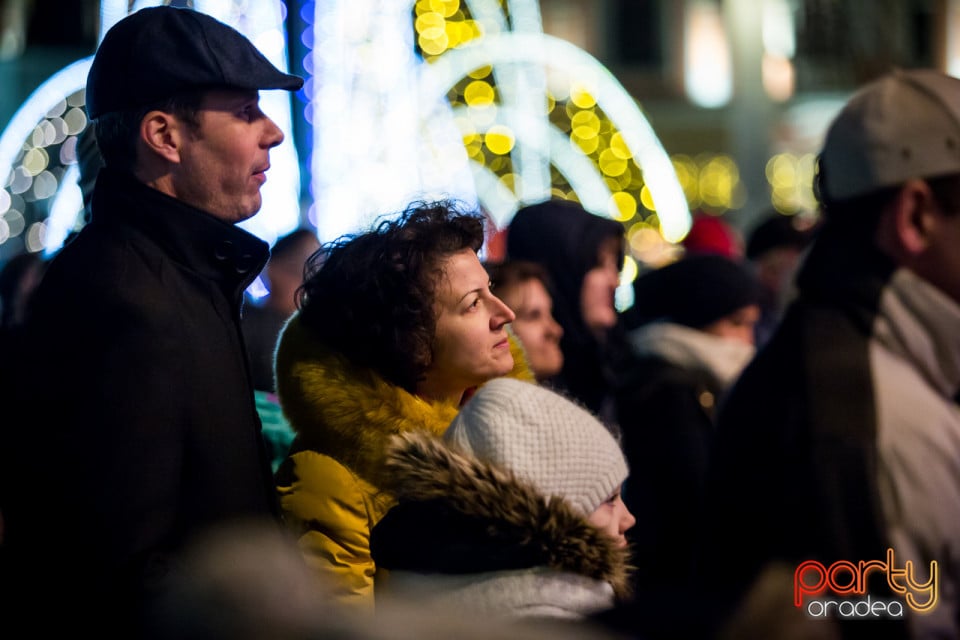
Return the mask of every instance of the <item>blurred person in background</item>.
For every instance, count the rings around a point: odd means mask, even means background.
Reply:
[[[627,533],[636,521],[619,496],[628,467],[617,442],[604,425],[578,404],[547,388],[512,379],[497,379],[481,387],[460,412],[441,439],[414,432],[393,439],[384,467],[385,483],[400,501],[373,530],[371,545],[375,561],[389,572],[385,581],[377,584],[378,603],[398,600],[413,607],[422,604],[457,612],[466,619],[485,621],[551,618],[582,621],[629,597]]]
[[[24,253],[16,256],[7,261],[0,270],[0,329],[4,332],[11,331],[23,325],[27,317],[32,297],[44,274],[47,264],[41,254],[35,253]]]
[[[638,587],[652,590],[640,597],[645,603],[658,602],[648,613],[651,620],[659,618],[669,625],[685,615],[668,605],[686,601],[676,596],[690,588],[696,544],[702,524],[700,506],[713,443],[717,405],[754,354],[754,326],[759,316],[760,286],[746,265],[713,253],[685,257],[671,264],[643,273],[634,282],[635,304],[623,313],[623,323],[636,359],[628,376],[621,377],[618,404],[624,450],[632,472],[625,485],[624,502],[642,520],[629,536],[637,555],[635,575]]]
[[[296,294],[304,279],[304,272],[308,258],[320,248],[320,243],[314,231],[301,227],[278,239],[271,250],[269,259],[261,275],[268,294],[259,299],[246,301],[243,309],[242,325],[253,371],[254,388],[261,392],[275,392],[274,369],[274,355],[279,336],[284,325],[296,311]]]
[[[269,293],[259,300],[248,299],[243,306],[241,324],[252,370],[256,407],[261,420],[264,438],[271,462],[271,468],[275,472],[286,455],[294,436],[292,429],[283,416],[276,394],[274,375],[274,357],[279,336],[285,324],[296,311],[296,293],[303,280],[307,260],[320,246],[316,232],[301,227],[278,239],[272,248],[266,267],[260,274]]]
[[[736,260],[742,259],[744,255],[744,242],[741,234],[738,229],[721,216],[709,214],[698,210],[693,215],[690,229],[681,241],[680,245],[683,250],[683,255],[689,256],[700,255],[717,255]]]
[[[52,635],[61,624],[72,632],[137,637],[142,607],[163,592],[178,569],[178,552],[206,527],[237,518],[259,518],[275,523],[279,513],[260,431],[239,323],[240,296],[267,258],[267,244],[234,225],[258,212],[271,149],[283,140],[282,131],[259,107],[259,89],[299,90],[303,79],[278,71],[242,34],[202,13],[164,6],[143,9],[120,20],[106,34],[93,59],[86,85],[87,108],[106,167],[99,171],[93,193],[91,221],[53,259],[36,291],[17,360],[18,382],[4,389],[5,406],[17,406],[25,419],[4,421],[2,472],[8,555],[15,565],[3,573],[9,614],[32,613],[26,622],[36,635]],[[57,608],[54,616],[33,616],[38,606]]]
[[[0,390],[14,384],[16,377],[20,375],[19,366],[14,356],[20,337],[20,331],[28,315],[32,297],[43,276],[47,263],[39,253],[25,253],[15,256],[5,263],[0,271]],[[3,494],[4,487],[0,483],[0,573],[3,573],[4,553],[4,536],[3,509],[6,498]],[[8,406],[4,410],[12,412],[14,408]]]
[[[460,211],[452,202],[415,203],[396,219],[384,221],[371,230],[331,243],[312,256],[299,298],[299,312],[285,325],[276,354],[276,379],[280,405],[297,435],[276,476],[283,513],[310,565],[331,584],[338,602],[368,610],[373,606],[376,567],[370,553],[370,531],[392,505],[394,499],[377,485],[389,439],[398,432],[421,431],[441,436],[471,393],[490,379],[506,375],[533,379],[519,346],[506,330],[515,314],[489,290],[489,277],[477,257],[484,238],[482,217]]]
[[[816,231],[814,223],[799,215],[787,216],[772,210],[751,231],[748,236],[745,256],[754,269],[761,286],[761,316],[756,325],[756,343],[758,347],[766,343],[781,319],[783,312],[795,293],[793,282],[803,254],[813,239]]]
[[[543,382],[558,374],[562,368],[563,356],[560,345],[563,330],[553,317],[553,306],[549,291],[549,280],[546,271],[536,263],[521,261],[509,261],[485,265],[491,279],[492,288],[496,295],[510,307],[516,317],[510,325],[523,347],[531,368],[537,380]]]
[[[375,615],[346,608],[329,595],[329,585],[305,565],[296,543],[287,532],[255,522],[236,522],[210,530],[192,542],[183,555],[182,567],[170,590],[150,610],[149,626],[143,640],[450,640],[614,640],[618,637],[597,626],[489,620],[478,626],[475,620],[449,608],[433,607],[424,602],[400,604],[378,603]]]
[[[807,612],[812,603],[848,598],[899,603],[900,615],[853,617],[832,614],[846,637],[893,638],[960,638],[960,409],[957,404],[960,375],[960,171],[960,80],[930,68],[888,72],[856,92],[828,127],[820,157],[816,186],[825,219],[796,277],[797,294],[771,339],[744,372],[720,409],[713,469],[709,475],[700,573],[705,602],[717,609],[706,616],[723,621],[769,565],[780,563],[797,569],[803,563],[880,563],[888,569],[867,574],[857,595],[841,593],[832,585],[822,594],[802,593],[798,606]],[[907,566],[926,591],[911,591],[914,607],[890,576]]]
[[[623,227],[619,222],[589,213],[578,204],[569,201],[551,200],[523,207],[517,211],[507,230],[507,259],[539,263],[547,271],[550,281],[554,316],[564,331],[560,341],[564,367],[549,383],[574,398],[612,427],[616,426],[616,412],[612,390],[615,381],[614,362],[626,351],[617,331],[618,315],[615,305],[615,294],[624,257]]]

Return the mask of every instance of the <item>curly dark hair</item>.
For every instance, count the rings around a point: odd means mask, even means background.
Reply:
[[[435,292],[442,275],[442,262],[451,255],[468,248],[478,252],[484,241],[484,218],[451,201],[413,203],[396,218],[382,222],[369,232],[343,237],[322,247],[307,263],[307,276],[297,295],[301,322],[325,344],[358,366],[372,369],[386,380],[412,393],[432,362],[432,348],[436,325]]]

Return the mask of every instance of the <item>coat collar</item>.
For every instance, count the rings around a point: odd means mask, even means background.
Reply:
[[[740,341],[718,336],[670,322],[656,322],[641,326],[627,335],[638,356],[658,357],[684,370],[704,375],[717,390],[725,390],[733,383],[756,352],[753,346]]]
[[[130,174],[105,168],[100,171],[94,191],[92,224],[120,224],[130,226],[142,232],[155,242],[174,260],[198,272],[201,276],[218,281],[226,287],[244,289],[259,273],[269,257],[269,246],[255,236],[234,225],[226,223],[203,211],[141,183]]]
[[[937,288],[907,269],[897,269],[881,297],[879,313],[874,328],[874,334],[878,342],[911,363],[930,385],[945,396],[951,398],[960,391],[960,333],[956,330],[960,325],[960,306]]]

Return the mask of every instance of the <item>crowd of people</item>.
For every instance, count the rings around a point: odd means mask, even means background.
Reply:
[[[415,202],[366,229],[321,246],[309,230],[298,230],[272,247],[236,225],[259,211],[270,153],[284,135],[259,107],[260,89],[298,90],[303,80],[276,69],[242,34],[200,12],[164,6],[136,11],[108,31],[92,62],[85,96],[102,162],[91,196],[89,221],[49,263],[34,258],[12,261],[3,274],[2,401],[6,409],[0,448],[0,598],[4,636],[74,633],[133,638],[637,638],[958,638],[960,630],[960,258],[960,80],[932,70],[893,71],[857,91],[827,130],[817,176],[821,224],[800,228],[775,213],[742,241],[715,219],[700,217],[676,262],[643,271],[633,284],[635,304],[623,313],[614,305],[625,249],[622,225],[566,200],[521,205],[507,228],[504,259],[483,262],[484,217],[454,201]],[[244,294],[259,274],[270,293],[260,301]]]

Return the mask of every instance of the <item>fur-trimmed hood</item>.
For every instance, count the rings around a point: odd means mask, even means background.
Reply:
[[[277,349],[275,366],[278,398],[284,414],[297,436],[299,449],[311,449],[331,457],[374,484],[390,437],[394,434],[416,430],[438,435],[444,432],[460,408],[449,403],[430,403],[385,380],[371,370],[354,366],[344,357],[315,338],[295,314],[283,330]],[[519,342],[510,334],[511,351],[515,367],[509,376],[532,381],[533,376]]]
[[[617,547],[614,540],[587,522],[586,518],[559,496],[544,496],[531,484],[516,477],[511,471],[457,451],[441,440],[419,431],[394,436],[386,454],[384,486],[400,501],[373,530],[370,547],[379,568],[427,573],[465,574],[544,567],[609,583],[618,598],[628,597],[628,549]]]

